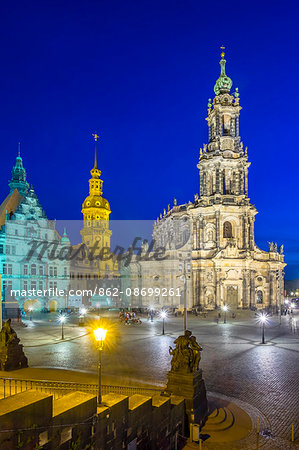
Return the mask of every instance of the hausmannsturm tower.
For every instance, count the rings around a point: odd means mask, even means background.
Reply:
[[[214,87],[215,97],[208,102],[208,142],[200,151],[198,166],[200,179],[199,194],[195,194],[193,202],[178,205],[176,199],[172,208],[165,209],[154,225],[153,237],[157,247],[164,246],[167,250],[167,260],[148,263],[140,263],[138,270],[147,275],[143,277],[143,283],[159,279],[160,286],[182,288],[182,283],[178,278],[178,274],[184,272],[187,278],[186,287],[187,304],[188,308],[199,306],[205,309],[213,309],[227,304],[231,309],[256,307],[277,309],[283,297],[283,270],[285,266],[282,244],[279,249],[275,243],[269,243],[269,251],[263,251],[255,244],[254,224],[257,211],[248,196],[248,169],[250,165],[246,148],[242,143],[239,130],[239,119],[241,109],[238,88],[232,93],[232,81],[226,74],[226,61],[222,52],[220,63],[221,73]],[[155,298],[155,305],[182,306],[183,300],[170,296]],[[176,245],[184,234],[189,236],[188,245]],[[149,276],[148,273],[159,274],[159,277]],[[188,264],[183,263],[188,259]]]
[[[89,180],[89,194],[84,201],[82,205],[82,211],[84,222],[84,226],[81,232],[83,243],[89,248],[93,247],[98,241],[98,248],[109,247],[110,249],[110,240],[112,232],[109,228],[109,216],[111,212],[109,202],[103,196],[103,182],[100,177],[102,172],[98,169],[97,160],[97,145],[98,135],[94,133],[95,145],[95,152],[94,167],[90,170],[91,176]]]

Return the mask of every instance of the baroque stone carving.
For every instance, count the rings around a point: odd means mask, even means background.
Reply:
[[[199,368],[199,363],[201,358],[201,354],[202,348],[197,342],[195,336],[192,336],[192,331],[186,330],[184,335],[179,336],[173,343],[177,346],[173,349],[170,345],[169,350],[170,355],[172,355],[171,366],[171,371],[176,372],[187,372],[195,373]]]
[[[12,329],[11,324],[11,319],[8,319],[3,325],[2,329],[0,332],[0,370],[13,370],[21,368],[28,367],[28,362],[26,357],[23,351],[23,345],[19,344],[20,340],[17,336],[16,332]]]

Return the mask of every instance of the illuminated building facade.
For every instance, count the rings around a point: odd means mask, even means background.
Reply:
[[[39,259],[39,251],[35,252],[29,257],[30,249],[32,249],[33,241],[37,243],[39,249],[49,242],[56,242],[57,252],[65,243],[66,236],[61,238],[55,227],[55,221],[48,220],[35,192],[33,186],[28,184],[22,159],[19,152],[12,173],[12,177],[9,182],[10,192],[0,207],[0,257],[2,298],[7,308],[12,303],[16,301],[21,309],[32,307],[37,310],[45,308],[53,310],[65,307],[65,297],[56,295],[58,289],[66,290],[68,285],[69,271],[68,265],[58,259],[50,259],[48,250],[43,252],[43,256]],[[15,290],[21,293],[11,295],[11,290]]]
[[[142,282],[142,286],[147,287],[151,285],[180,288],[182,293],[180,298],[160,295],[154,298],[140,297],[136,300],[139,304],[148,305],[153,303],[157,306],[183,306],[183,290],[186,291],[187,303],[188,308],[199,306],[206,309],[213,309],[227,304],[233,309],[239,308],[268,307],[276,309],[283,297],[283,270],[285,266],[282,245],[278,248],[276,243],[269,243],[269,251],[263,251],[256,245],[254,235],[254,224],[257,211],[248,196],[248,169],[251,164],[248,160],[247,147],[244,148],[239,132],[239,120],[241,108],[238,89],[231,93],[232,81],[226,74],[225,69],[226,62],[222,52],[220,61],[221,73],[214,87],[215,97],[208,102],[208,142],[200,151],[198,166],[200,178],[199,193],[194,196],[194,201],[181,205],[176,203],[157,219],[154,225],[153,236],[156,247],[165,246],[168,259],[158,262],[136,262],[130,266],[132,285]],[[177,245],[185,232],[187,237],[184,245]],[[184,287],[178,274],[182,275],[186,283]]]

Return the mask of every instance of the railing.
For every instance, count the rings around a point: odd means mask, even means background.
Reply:
[[[0,397],[5,398],[27,390],[32,389],[51,394],[53,394],[54,398],[58,398],[71,392],[78,391],[89,393],[97,395],[98,388],[98,384],[91,384],[68,382],[60,382],[44,380],[35,380],[23,379],[0,377]],[[131,386],[102,385],[102,394],[112,393],[116,393],[129,396],[136,394],[151,396],[157,395],[161,393],[162,389],[156,388],[147,388]]]

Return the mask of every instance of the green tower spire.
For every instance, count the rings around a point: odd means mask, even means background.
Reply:
[[[226,75],[225,68],[226,61],[224,58],[225,54],[222,50],[220,63],[221,68],[221,72],[220,76],[216,82],[216,83],[214,87],[214,91],[216,95],[219,95],[223,93],[229,93],[233,83],[231,79]],[[224,47],[221,47],[221,49],[224,49]]]
[[[19,142],[18,149],[18,155],[16,159],[16,163],[13,168],[12,173],[12,177],[8,184],[9,184],[11,194],[15,190],[13,189],[18,189],[19,193],[23,195],[27,192],[29,185],[27,182],[26,177],[26,171],[23,166],[22,158],[20,155],[20,144]]]

